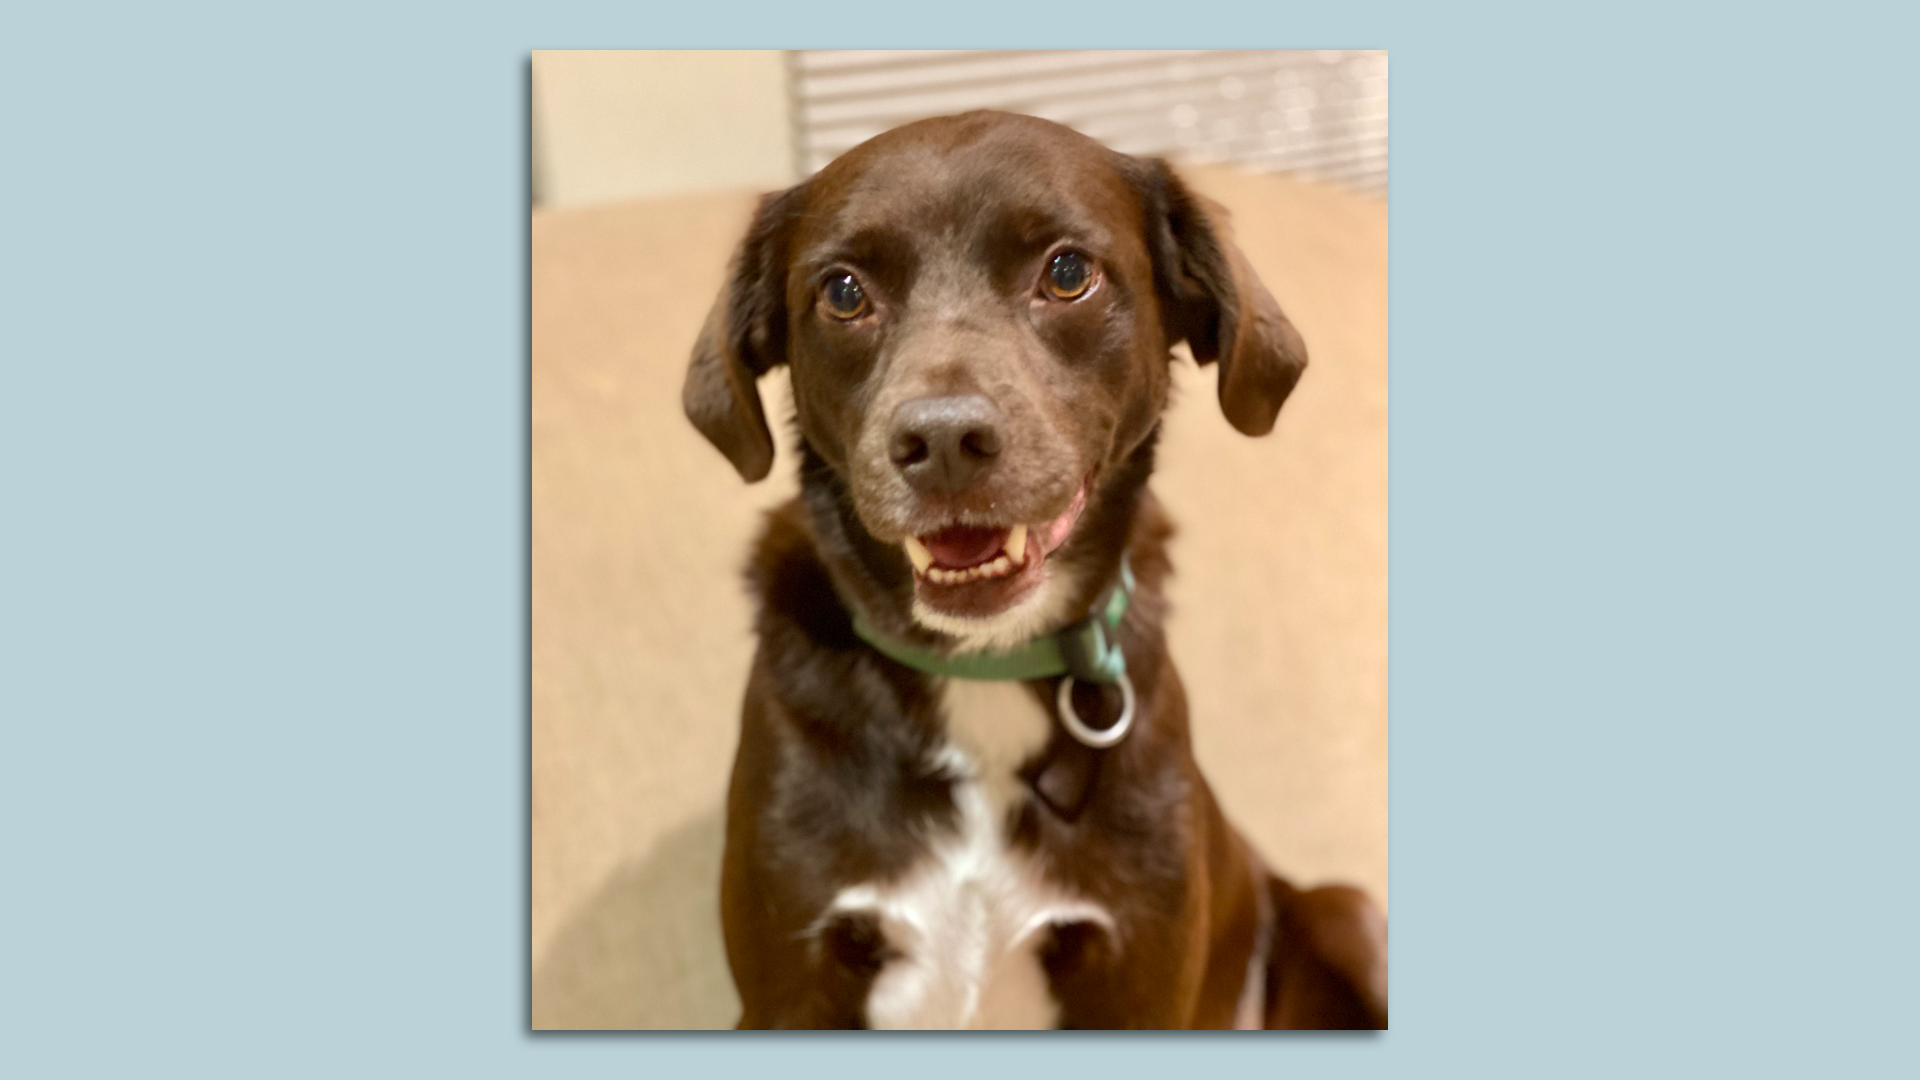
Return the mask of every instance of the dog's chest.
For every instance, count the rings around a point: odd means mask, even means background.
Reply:
[[[1072,897],[1043,878],[1030,855],[1008,845],[1008,830],[1029,789],[1015,771],[1049,740],[1052,720],[1039,701],[1018,682],[950,680],[943,692],[948,741],[937,753],[939,762],[955,777],[956,828],[931,834],[926,853],[904,875],[888,881],[863,883],[840,891],[832,906],[837,911],[871,911],[878,919],[893,955],[874,979],[866,1004],[867,1023],[874,1028],[1047,1028],[1057,1026],[1058,1010],[1037,954],[1056,924],[1088,921],[1112,928],[1111,916],[1097,905]]]

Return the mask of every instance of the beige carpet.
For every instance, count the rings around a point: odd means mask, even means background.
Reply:
[[[534,214],[532,222],[532,816],[531,889],[532,1025],[536,1028],[696,1028],[732,1026],[738,1012],[720,941],[717,889],[723,801],[752,641],[740,567],[759,512],[795,490],[786,446],[770,480],[749,488],[682,418],[678,393],[686,357],[754,200],[741,192]],[[1272,436],[1252,441],[1232,432],[1213,401],[1213,371],[1179,363],[1156,490],[1179,522],[1171,645],[1191,698],[1198,755],[1226,809],[1279,871],[1301,882],[1353,881],[1387,902],[1387,324],[1388,210],[1383,202],[1288,178],[1199,170],[1194,183],[1232,209],[1242,248],[1307,339],[1313,363]],[[769,416],[786,416],[783,376],[768,379]]]

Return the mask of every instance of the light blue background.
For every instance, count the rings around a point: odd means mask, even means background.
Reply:
[[[1791,17],[1669,5],[964,4],[930,20],[879,6],[794,3],[690,12],[632,3],[393,10],[388,4],[47,7],[4,15],[0,183],[0,584],[0,1051],[14,1075],[841,1075],[889,1070],[913,1075],[1320,1076],[1844,1075],[1913,1069],[1915,916],[1915,378],[1911,27],[1858,5]],[[903,45],[1388,47],[1393,93],[1393,1031],[1380,1038],[1090,1038],[533,1037],[526,1032],[525,58],[532,47]]]

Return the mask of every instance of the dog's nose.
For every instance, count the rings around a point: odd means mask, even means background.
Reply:
[[[990,401],[978,394],[919,398],[904,402],[894,414],[889,446],[890,456],[905,478],[917,489],[952,494],[965,489],[1001,452],[1000,414]]]

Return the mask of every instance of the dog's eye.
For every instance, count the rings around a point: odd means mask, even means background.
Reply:
[[[842,273],[829,278],[823,286],[822,295],[825,306],[834,317],[845,320],[852,320],[864,314],[868,308],[868,301],[860,284],[852,275]]]
[[[1092,267],[1087,258],[1076,252],[1069,251],[1053,256],[1043,281],[1044,288],[1053,297],[1065,300],[1073,299],[1085,293],[1092,282],[1093,274]]]

